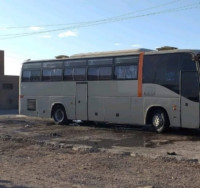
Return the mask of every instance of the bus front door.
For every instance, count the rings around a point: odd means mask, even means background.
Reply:
[[[88,87],[87,83],[77,83],[76,86],[76,119],[79,120],[87,120],[88,109],[87,108],[88,104],[87,106]]]
[[[193,71],[182,71],[181,74],[181,99],[180,97],[181,103],[181,126],[185,128],[199,128],[199,85],[198,76],[197,72]]]

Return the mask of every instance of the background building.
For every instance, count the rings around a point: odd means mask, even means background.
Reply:
[[[19,88],[19,76],[10,76],[4,75],[4,51],[1,51],[0,49],[0,110],[5,109],[18,109]]]

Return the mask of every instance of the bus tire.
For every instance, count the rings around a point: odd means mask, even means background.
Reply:
[[[168,129],[169,125],[169,122],[168,117],[165,111],[161,109],[157,109],[153,112],[152,119],[152,124],[156,132],[160,133],[164,132]]]
[[[57,125],[61,125],[66,124],[68,123],[66,113],[64,107],[63,107],[60,105],[59,105],[55,107],[53,111],[52,118],[53,116],[54,121]]]

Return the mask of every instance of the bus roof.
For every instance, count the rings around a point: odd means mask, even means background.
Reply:
[[[63,58],[48,59],[40,60],[28,60],[23,63],[38,62],[38,61],[42,62],[53,61],[57,61],[64,60],[62,61],[73,59],[80,59],[89,58],[106,57],[116,56],[133,55],[137,55],[144,51],[145,55],[163,54],[174,53],[192,53],[196,54],[200,53],[200,50],[190,50],[192,49],[186,50],[188,49],[184,50],[175,49],[171,50],[164,50],[160,51],[147,49],[143,48],[139,48],[141,49],[134,49],[124,50],[112,51],[96,52],[84,53],[76,54],[69,56],[63,56]]]

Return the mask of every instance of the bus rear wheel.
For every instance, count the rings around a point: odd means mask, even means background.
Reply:
[[[164,132],[168,129],[169,125],[169,121],[167,115],[165,111],[160,109],[158,109],[154,111],[152,118],[152,124],[154,128],[156,131],[156,132],[160,133]]]
[[[66,115],[65,110],[62,106],[57,106],[53,111],[52,117],[53,117],[55,123],[59,125],[66,124],[67,123],[67,119]]]

